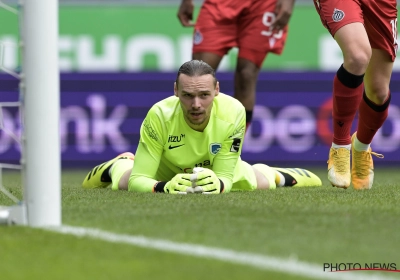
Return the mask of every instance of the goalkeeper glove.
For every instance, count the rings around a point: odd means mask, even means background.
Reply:
[[[181,174],[176,174],[170,181],[166,182],[158,182],[154,187],[154,192],[161,192],[173,194],[184,193],[193,193],[194,191],[192,187],[192,182],[190,181],[191,175],[192,174],[179,173]]]
[[[203,168],[195,170],[194,169],[194,173],[191,178],[192,181],[196,181],[196,187],[194,188],[194,192],[196,193],[211,194],[217,194],[222,193],[224,189],[224,185],[223,183],[216,175],[211,169]]]

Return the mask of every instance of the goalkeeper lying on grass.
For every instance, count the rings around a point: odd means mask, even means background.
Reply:
[[[234,98],[219,92],[219,84],[216,79],[214,70],[207,64],[202,61],[193,60],[183,64],[179,69],[174,86],[174,96],[165,99],[157,103],[151,108],[142,124],[140,134],[140,140],[135,157],[131,152],[124,153],[111,160],[93,168],[83,181],[83,188],[94,188],[111,186],[113,190],[121,189],[140,192],[183,193],[210,193],[214,194],[233,191],[249,191],[257,189],[274,189],[278,186],[303,187],[321,186],[321,180],[310,171],[298,168],[273,168],[263,164],[256,164],[252,166],[241,160],[240,156],[245,130],[245,110],[242,104]],[[194,167],[203,167],[198,170]]]

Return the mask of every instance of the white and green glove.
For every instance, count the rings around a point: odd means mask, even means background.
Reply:
[[[180,174],[176,174],[170,181],[166,182],[159,182],[155,185],[154,190],[154,192],[161,192],[173,194],[180,194],[193,193],[194,191],[192,187],[191,176],[191,174],[181,173]]]
[[[193,173],[191,176],[191,180],[193,184],[194,192],[194,193],[213,194],[218,194],[223,192],[224,188],[223,182],[221,181],[211,169],[203,168],[194,168]]]

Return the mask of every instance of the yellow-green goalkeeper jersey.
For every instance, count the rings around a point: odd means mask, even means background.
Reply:
[[[235,170],[240,161],[240,157],[245,129],[245,110],[243,106],[238,100],[220,92],[214,99],[209,121],[203,132],[193,130],[185,121],[178,97],[172,96],[161,101],[152,106],[141,126],[139,144],[135,156],[135,163],[129,181],[129,190],[145,192],[151,192],[156,181],[170,181],[177,173],[192,173],[193,167],[203,167],[211,169],[224,184],[224,192],[229,192],[232,186]]]

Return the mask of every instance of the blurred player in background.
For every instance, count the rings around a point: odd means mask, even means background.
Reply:
[[[321,180],[310,171],[298,168],[285,169],[281,168],[272,168],[263,164],[256,164],[252,166],[240,159],[245,129],[245,111],[243,105],[234,98],[219,92],[219,84],[215,77],[215,70],[205,62],[197,60],[193,60],[183,64],[179,69],[174,86],[174,95],[157,103],[151,108],[142,124],[140,134],[140,140],[135,156],[130,153],[125,153],[92,169],[83,181],[83,188],[106,187],[111,184],[113,190],[123,189],[131,191],[143,192],[180,193],[217,193],[235,191],[250,191],[256,189],[273,189],[279,186],[297,187],[314,186],[321,186]],[[204,168],[196,174],[194,167]]]
[[[328,178],[332,185],[341,188],[348,188],[352,180],[355,189],[371,189],[374,177],[372,155],[382,157],[384,156],[372,152],[370,146],[372,140],[378,129],[382,126],[388,115],[388,109],[390,101],[390,93],[389,86],[393,65],[397,50],[397,0],[350,0],[346,1],[338,0],[315,0],[314,3],[323,24],[327,28],[342,50],[344,61],[334,77],[333,86],[333,142],[330,150],[328,164]],[[359,116],[357,132],[350,136],[351,126],[357,110],[359,111]],[[351,173],[350,170],[350,149],[352,154]]]
[[[178,17],[182,25],[186,27],[194,26],[192,58],[204,61],[217,70],[222,58],[234,47],[239,49],[234,80],[234,97],[242,103],[246,110],[246,128],[251,124],[256,96],[256,86],[260,68],[267,54],[271,52],[277,54],[282,54],[287,35],[287,25],[291,16],[295,0],[204,0],[196,23],[192,23],[194,6],[193,0],[182,0],[178,12]]]

